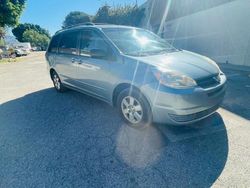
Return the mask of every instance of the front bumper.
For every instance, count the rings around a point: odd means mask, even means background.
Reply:
[[[225,89],[226,79],[225,75],[221,75],[221,80],[219,84],[213,87],[207,88],[206,89],[199,87],[194,88],[190,89],[181,90],[168,88],[167,87],[155,84],[142,86],[141,90],[151,104],[151,108],[153,116],[153,121],[159,123],[167,123],[177,125],[189,124],[198,121],[207,117],[216,111],[223,100],[225,93]]]

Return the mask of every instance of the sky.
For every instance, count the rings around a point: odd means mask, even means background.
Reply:
[[[27,0],[25,9],[20,19],[20,23],[30,23],[37,24],[46,29],[53,35],[57,30],[61,29],[62,23],[65,17],[69,12],[74,11],[82,11],[88,14],[93,15],[97,12],[98,8],[107,3],[111,6],[118,5],[131,4],[136,2],[136,0],[31,0]],[[137,0],[137,2],[140,6],[142,4],[147,0]]]

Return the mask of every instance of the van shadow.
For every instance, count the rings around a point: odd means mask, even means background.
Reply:
[[[51,88],[29,94],[23,97],[4,103],[0,107],[0,185],[4,187],[45,187],[111,187],[157,186],[162,187],[210,187],[216,180],[224,169],[228,154],[228,145],[227,132],[223,121],[218,113],[198,124],[186,128],[157,125],[151,126],[141,130],[134,129],[124,124],[115,109],[104,103],[82,94],[71,91],[61,94]]]

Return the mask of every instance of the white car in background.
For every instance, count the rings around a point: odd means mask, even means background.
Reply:
[[[15,51],[16,57],[27,56],[28,54],[27,50],[23,49],[15,49]]]

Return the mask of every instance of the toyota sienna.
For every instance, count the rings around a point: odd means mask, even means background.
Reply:
[[[189,124],[200,120],[214,113],[218,108],[224,97],[226,77],[214,61],[204,56],[191,52],[175,48],[163,39],[151,32],[146,30],[133,27],[102,24],[98,24],[87,23],[81,25],[75,26],[58,31],[53,37],[46,53],[46,57],[51,78],[57,91],[62,92],[67,88],[73,89],[92,96],[104,101],[116,107],[125,121],[132,126],[139,127],[153,122],[166,123],[177,125]]]

